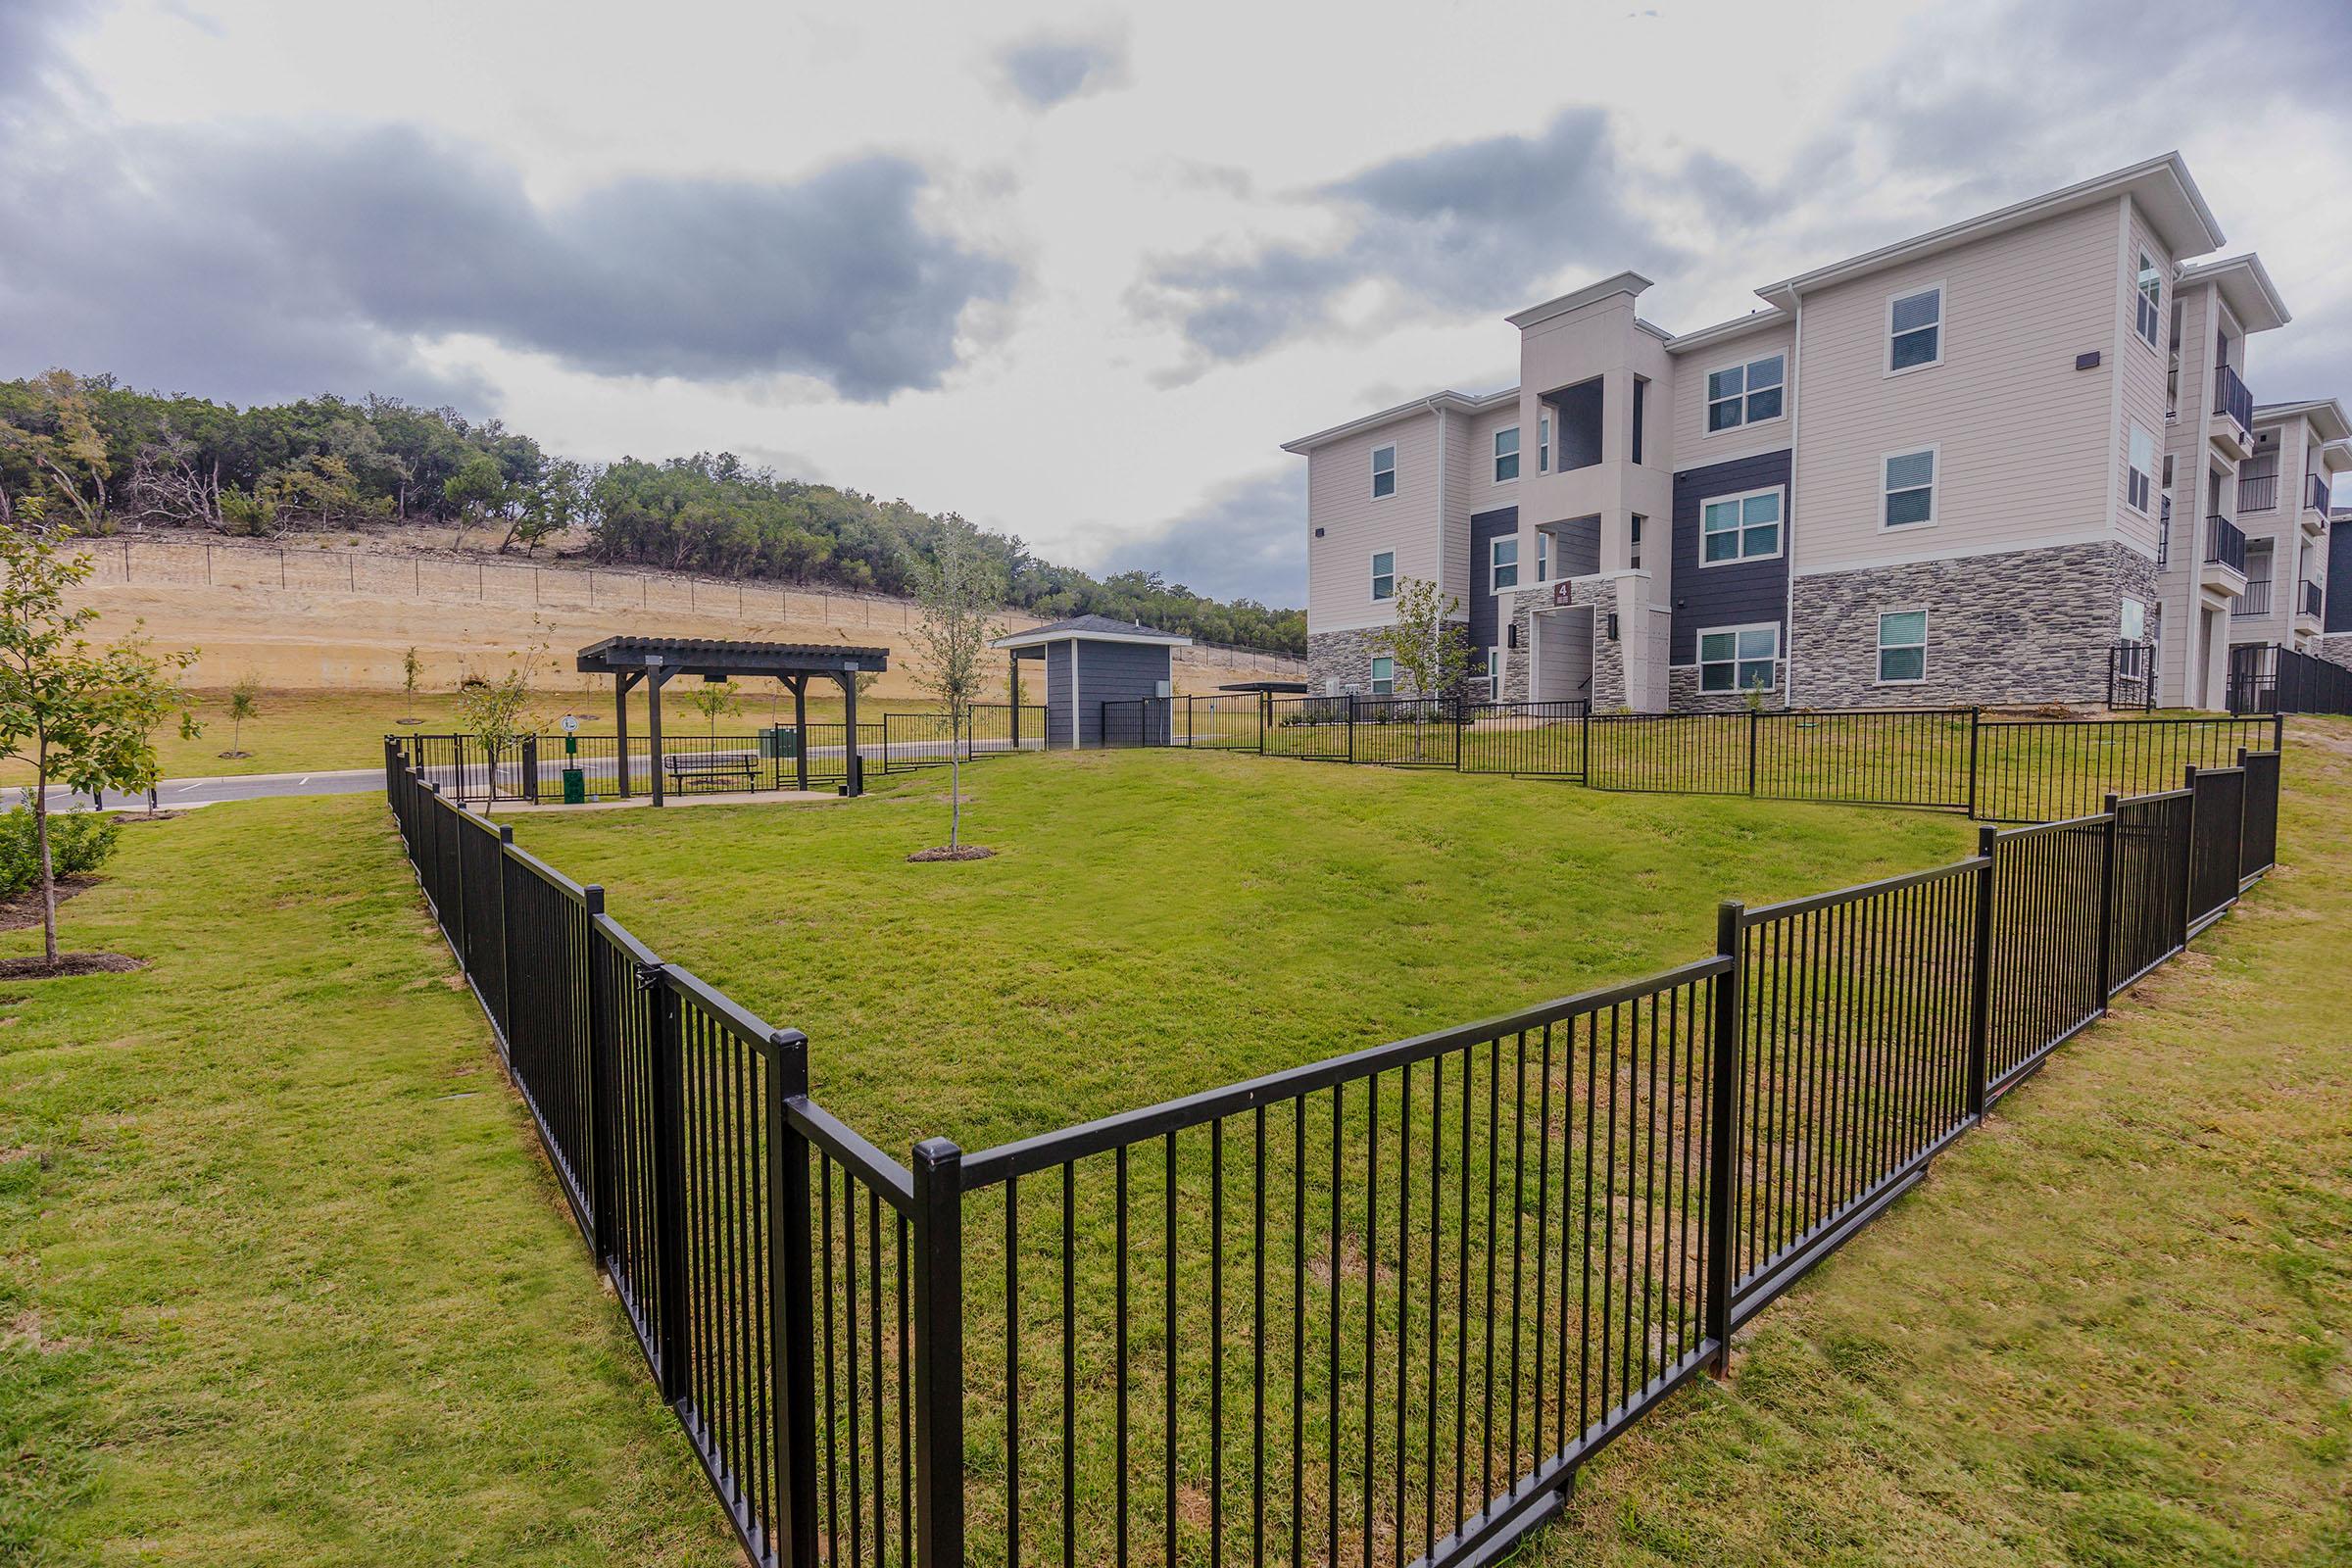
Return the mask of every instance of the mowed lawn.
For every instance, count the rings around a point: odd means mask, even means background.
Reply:
[[[964,838],[999,852],[981,862],[908,864],[904,857],[947,836],[946,769],[893,777],[863,803],[517,817],[517,841],[579,881],[603,883],[612,914],[666,959],[688,967],[771,1022],[808,1033],[815,1097],[901,1158],[919,1137],[946,1135],[968,1151],[1443,1026],[1466,1022],[1707,956],[1721,898],[1787,898],[1964,857],[1974,839],[1953,815],[1587,791],[1552,783],[1213,755],[1115,752],[994,759],[965,769]]]

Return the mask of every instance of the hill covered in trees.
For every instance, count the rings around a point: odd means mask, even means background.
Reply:
[[[559,457],[502,424],[370,395],[358,403],[331,396],[243,410],[207,400],[135,391],[111,378],[59,371],[0,384],[0,525],[36,513],[89,534],[153,524],[190,526],[259,537],[426,521],[497,536],[501,549],[524,551],[567,541],[603,562],[896,593],[910,591],[915,565],[948,530],[964,531],[997,572],[1006,605],[1049,618],[1090,612],[1139,620],[1218,644],[1302,655],[1304,613],[1243,600],[1220,602],[1140,570],[1100,578],[1036,558],[1019,537],[975,528],[960,516],[747,466],[730,453],[593,466]]]

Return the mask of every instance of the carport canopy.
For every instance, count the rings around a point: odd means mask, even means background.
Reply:
[[[580,649],[575,660],[578,672],[614,677],[619,793],[625,798],[630,792],[625,696],[640,680],[648,683],[651,750],[650,803],[659,808],[663,802],[661,689],[673,676],[698,676],[709,683],[749,676],[779,679],[794,695],[796,728],[806,733],[806,685],[811,677],[835,680],[843,691],[849,795],[861,793],[861,766],[857,752],[857,677],[887,670],[887,648],[664,637],[613,636]],[[807,747],[801,749],[804,787]]]

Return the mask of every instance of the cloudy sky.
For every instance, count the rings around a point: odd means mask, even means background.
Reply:
[[[1193,0],[1145,8],[482,0],[0,0],[0,376],[61,366],[238,403],[369,389],[495,416],[583,459],[717,450],[1021,534],[1049,557],[1099,570],[1149,567],[1206,592],[1301,602],[1303,469],[1279,441],[1440,385],[1486,390],[1516,375],[1507,312],[1628,266],[1657,279],[1644,314],[1681,331],[1752,309],[1754,284],[2175,147],[2184,151],[2234,249],[2259,248],[2297,320],[2248,353],[2258,397],[2352,396],[2351,5],[2322,0],[2207,4],[1582,3],[1295,6]]]

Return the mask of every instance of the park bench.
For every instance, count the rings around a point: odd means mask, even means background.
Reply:
[[[755,786],[760,774],[760,760],[750,753],[706,753],[702,754],[665,754],[662,762],[672,782],[682,788],[691,780],[710,780],[722,783],[739,777],[747,788]]]

